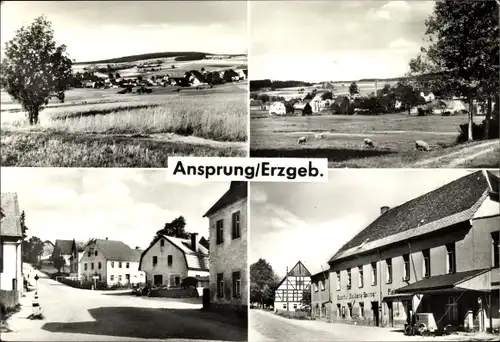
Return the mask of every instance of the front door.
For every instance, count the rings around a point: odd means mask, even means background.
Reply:
[[[125,276],[126,284],[130,284],[130,274],[126,274]]]
[[[378,301],[373,301],[375,302],[371,302],[372,306],[373,322],[374,326],[379,326],[379,306]]]

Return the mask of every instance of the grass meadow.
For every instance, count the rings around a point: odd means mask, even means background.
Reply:
[[[459,133],[459,125],[467,122],[467,115],[445,117],[436,115],[422,117],[408,114],[364,115],[330,115],[303,117],[299,116],[271,117],[262,111],[251,112],[250,156],[255,157],[305,157],[328,158],[330,167],[390,168],[403,167],[442,167],[447,166],[456,167],[466,165],[473,168],[477,160],[478,167],[498,167],[499,148],[489,146],[487,151],[473,160],[467,160],[468,155],[481,150],[482,142],[456,145],[456,139]],[[415,150],[415,140],[425,140],[433,150],[428,152]],[[374,148],[366,148],[363,141],[366,137],[374,141]],[[297,139],[306,136],[307,144],[297,145]],[[474,122],[479,123],[485,118],[477,115]],[[442,155],[452,154],[453,158],[442,158]],[[456,159],[464,160],[458,164]],[[317,137],[320,132],[323,137]],[[428,159],[430,162],[421,162]]]
[[[68,92],[65,103],[52,103],[40,113],[40,124],[31,128],[27,123],[24,113],[2,93],[1,132],[2,166],[105,167],[166,167],[168,156],[206,156],[229,157],[246,155],[247,127],[247,103],[246,82],[238,84],[228,84],[210,89],[197,90],[183,89],[179,92],[169,88],[155,89],[153,93],[142,95],[135,94],[117,95],[117,89],[76,89]]]

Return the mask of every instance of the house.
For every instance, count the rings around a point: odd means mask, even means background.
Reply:
[[[95,280],[106,283],[108,287],[115,285],[119,286],[144,283],[145,281],[145,276],[144,272],[139,271],[139,264],[140,256],[142,252],[139,248],[133,249],[121,241],[110,240],[106,239],[93,239],[86,245],[82,256],[80,260],[81,277],[81,281],[91,281]]]
[[[500,282],[499,232],[500,222],[499,193],[499,177],[488,171],[476,171],[436,189],[393,208],[383,206],[377,218],[336,252],[329,262],[332,305],[331,321],[336,322],[349,322],[354,324],[393,327],[401,327],[405,324],[409,310],[418,313],[431,313],[439,329],[447,325],[484,330],[492,326],[498,328],[500,324],[499,312],[500,304],[499,294]]]
[[[311,314],[313,318],[318,319],[322,319],[329,320],[331,313],[331,298],[329,276],[329,266],[327,265],[320,268],[322,269],[312,275],[311,276]]]
[[[430,102],[435,100],[436,98],[433,92],[427,91],[421,91],[420,94],[421,97],[425,99],[426,102]]]
[[[51,241],[47,240],[43,242],[43,249],[41,257],[41,261],[51,260],[50,259],[54,250],[54,245]]]
[[[72,244],[70,262],[70,276],[71,278],[79,280],[81,278],[82,274],[81,266],[80,261],[83,255],[86,246],[88,242],[78,242],[73,239]]]
[[[311,274],[300,260],[289,272],[287,267],[287,272],[285,276],[278,285],[275,291],[275,296],[274,307],[276,311],[296,311],[300,309],[304,306],[302,300],[304,291],[309,290],[311,283]]]
[[[296,110],[301,112],[302,116],[305,116],[312,115],[313,112],[312,109],[311,105],[307,102],[298,102],[293,105],[294,111],[295,112]]]
[[[64,272],[68,270],[70,265],[70,261],[72,250],[73,240],[65,240],[57,239],[55,242],[54,249],[52,254],[51,259],[54,260],[59,257],[62,257],[64,260],[64,265],[61,271]]]
[[[139,270],[145,272],[145,281],[151,283],[156,286],[166,285],[170,288],[179,288],[185,278],[192,277],[198,280],[198,287],[208,287],[209,267],[209,256],[208,249],[203,246],[196,233],[192,233],[189,239],[182,239],[161,234],[157,235],[148,248],[142,253],[139,263]]]
[[[221,76],[222,79],[227,82],[230,82],[239,80],[239,74],[235,71],[232,69],[226,69],[228,70],[224,70]]]
[[[192,70],[191,72],[190,70],[190,74],[188,77],[188,82],[193,86],[197,86],[203,84],[207,84],[207,82],[205,78],[202,73],[196,70]]]
[[[242,309],[246,312],[248,297],[247,268],[247,182],[233,181],[228,190],[203,216],[209,218],[210,237],[209,235],[210,249],[209,267],[210,273],[210,285],[211,305],[222,307],[234,307]]]
[[[20,212],[17,193],[1,193],[0,206],[1,206],[0,223],[0,290],[9,291],[17,291],[18,298],[22,295],[23,291],[22,253],[22,248],[23,234],[21,226]]]
[[[263,107],[262,101],[258,100],[250,100],[250,110],[262,110],[262,105]]]
[[[247,77],[247,70],[242,69],[238,69],[234,71],[238,74],[239,80],[245,80]]]
[[[330,105],[330,101],[328,100],[323,100],[322,98],[322,94],[316,94],[312,100],[309,103],[311,107],[313,113],[317,113],[323,110],[329,106]]]
[[[286,108],[284,103],[282,102],[273,102],[269,108],[269,115],[274,115],[272,114],[281,115],[285,115],[286,113]]]

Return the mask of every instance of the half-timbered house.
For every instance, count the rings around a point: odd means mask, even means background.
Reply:
[[[286,275],[279,284],[275,292],[275,296],[274,309],[280,311],[296,311],[304,306],[303,305],[302,300],[304,291],[309,290],[311,283],[311,275],[307,268],[299,261],[289,272],[288,269]]]

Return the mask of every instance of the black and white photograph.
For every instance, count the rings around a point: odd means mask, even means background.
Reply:
[[[499,237],[500,231],[499,170],[383,170],[331,170],[328,183],[273,183],[253,182],[250,186],[250,290],[249,341],[498,341],[500,322],[500,272]]]
[[[252,63],[250,78],[250,157],[291,157],[328,158],[330,168],[499,168],[499,45],[499,1],[463,1],[449,0],[427,1],[250,1],[250,28],[249,59]]]
[[[247,295],[248,291],[247,252],[247,182],[167,182],[165,170],[118,169],[114,170],[90,169],[3,168],[1,176],[1,200],[0,283],[1,335],[3,341],[143,341],[148,340],[175,341],[247,341]]]
[[[55,167],[129,167],[156,168],[167,167],[168,156],[222,157],[242,157],[248,155],[247,2],[241,1],[1,1],[1,122],[2,166]]]

